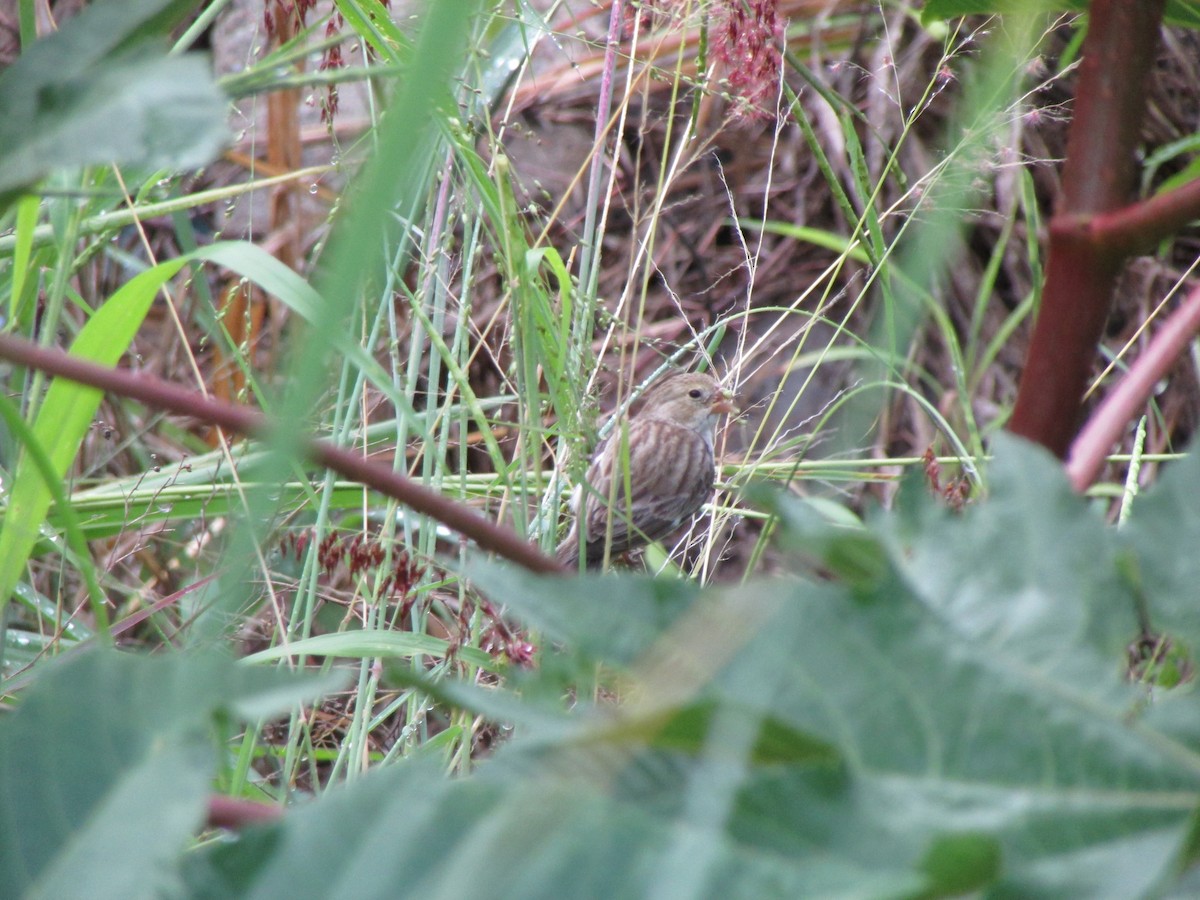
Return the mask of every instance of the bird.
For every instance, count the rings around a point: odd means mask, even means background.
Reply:
[[[647,392],[637,413],[618,422],[594,453],[583,484],[576,487],[571,503],[572,521],[569,532],[556,549],[557,562],[569,569],[578,569],[581,552],[587,569],[599,568],[608,559],[666,537],[692,517],[712,495],[715,480],[714,433],[720,416],[736,411],[731,396],[708,374],[676,373],[658,382]]]

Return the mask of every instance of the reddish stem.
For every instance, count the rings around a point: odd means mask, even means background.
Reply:
[[[282,811],[279,806],[220,795],[214,795],[209,798],[208,806],[207,825],[212,828],[236,829],[278,820],[282,818]]]
[[[1132,255],[1151,252],[1159,242],[1168,238],[1192,222],[1200,219],[1200,177],[1175,189],[1112,212],[1095,216],[1089,224],[1095,241],[1112,252]]]
[[[217,574],[211,574],[200,579],[173,593],[161,598],[156,602],[121,620],[110,628],[110,635],[114,638],[135,626],[156,613],[174,604],[187,595],[202,588],[216,578]]]
[[[1117,386],[1095,412],[1072,445],[1066,471],[1076,491],[1084,491],[1098,477],[1111,446],[1120,439],[1128,424],[1153,393],[1156,383],[1165,376],[1200,329],[1200,287],[1191,292],[1182,305],[1173,312]]]
[[[1091,6],[1063,177],[1063,191],[1055,218],[1051,221],[1046,283],[1009,430],[1040,443],[1061,457],[1066,453],[1076,429],[1082,401],[1124,256],[1098,240],[1087,225],[1095,215],[1118,210],[1127,203],[1135,180],[1134,156],[1145,106],[1146,82],[1154,57],[1165,0],[1094,0]]]
[[[11,335],[0,335],[0,358],[142,402],[151,407],[198,419],[237,433],[260,438],[269,437],[274,427],[261,413],[245,407],[202,396],[142,373],[106,368],[53,349],[42,348]],[[305,439],[301,449],[310,458],[324,466],[395,499],[419,513],[426,514],[476,542],[480,547],[538,573],[563,573],[557,562],[511,531],[501,527],[460,504],[354,452],[316,439]]]

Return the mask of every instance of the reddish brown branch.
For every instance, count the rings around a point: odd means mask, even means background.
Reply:
[[[109,631],[110,635],[114,638],[131,629],[153,615],[179,602],[183,597],[200,589],[215,579],[217,575],[211,574],[189,584],[180,590],[161,598],[154,603],[128,616],[112,626]]]
[[[148,375],[121,369],[109,369],[56,350],[43,348],[10,335],[0,335],[0,358],[145,403],[150,407],[192,417],[247,436],[265,438],[272,432],[272,424],[258,411],[198,395]],[[301,449],[311,460],[395,499],[415,511],[429,516],[472,540],[483,548],[533,571],[543,573],[555,573],[564,571],[556,562],[506,528],[501,527],[464,506],[380,464],[374,463],[351,451],[314,439],[307,439]]]
[[[1095,216],[1089,225],[1094,240],[1101,246],[1114,253],[1133,255],[1151,252],[1159,242],[1168,238],[1181,229],[1200,218],[1200,178],[1178,188],[1111,212]]]
[[[1036,324],[1009,429],[1022,437],[1041,443],[1060,457],[1064,455],[1076,431],[1082,399],[1092,368],[1121,260],[1112,254],[1101,254],[1087,237],[1078,235],[1074,226],[1055,219],[1050,228],[1049,259],[1041,313]]]
[[[1086,225],[1094,216],[1120,209],[1129,201],[1135,173],[1134,160],[1145,104],[1146,82],[1154,57],[1165,0],[1094,0],[1091,7],[1063,176],[1063,194],[1051,226],[1046,279],[1041,306],[1009,429],[1064,456],[1075,433],[1084,393],[1124,256],[1097,240]]]
[[[213,795],[208,800],[207,827],[214,828],[237,829],[258,824],[276,821],[282,818],[282,809],[274,805],[220,795]]]
[[[1095,481],[1113,444],[1118,441],[1128,425],[1152,394],[1156,383],[1168,372],[1196,334],[1200,332],[1200,287],[1191,292],[1182,305],[1174,311],[1140,356],[1125,374],[1116,388],[1104,401],[1082,430],[1072,446],[1066,470],[1073,486],[1082,492]]]

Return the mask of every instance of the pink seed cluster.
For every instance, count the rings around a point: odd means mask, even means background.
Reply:
[[[739,101],[739,113],[751,117],[773,118],[781,70],[784,27],[779,15],[778,0],[714,0],[712,8],[712,45],[714,57],[725,65],[730,90]]]

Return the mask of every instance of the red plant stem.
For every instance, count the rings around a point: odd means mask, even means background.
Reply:
[[[12,335],[0,335],[0,358],[145,403],[150,407],[192,417],[247,436],[267,438],[275,428],[264,415],[248,408],[199,395],[153,377],[123,369],[111,369],[71,356],[60,350],[42,348]],[[563,573],[558,563],[510,531],[486,519],[469,508],[415,482],[385,466],[370,461],[355,452],[315,439],[306,439],[301,448],[308,457],[326,467],[397,500],[413,510],[429,516],[474,541],[482,548],[538,573]]]
[[[1094,216],[1089,224],[1094,241],[1111,252],[1134,255],[1153,251],[1156,245],[1192,222],[1200,219],[1200,178],[1174,189],[1115,211]]]
[[[208,802],[207,825],[211,828],[237,829],[263,823],[277,821],[282,818],[283,812],[279,806],[221,795],[212,795]]]
[[[1101,471],[1110,448],[1121,436],[1129,423],[1152,394],[1156,383],[1168,372],[1196,334],[1200,332],[1200,287],[1190,293],[1182,305],[1174,310],[1143,352],[1081,430],[1072,446],[1066,470],[1073,487],[1080,493],[1093,483]]]
[[[1075,433],[1084,394],[1124,255],[1098,241],[1085,224],[1095,216],[1119,209],[1127,203],[1134,183],[1134,156],[1145,106],[1146,82],[1154,56],[1165,0],[1093,0],[1080,70],[1074,119],[1070,127],[1062,193],[1055,218],[1051,221],[1047,271],[1040,313],[1035,327],[1009,430],[1043,445],[1060,457],[1065,455]]]
[[[152,604],[128,616],[112,626],[109,630],[109,634],[114,638],[127,631],[151,616],[178,602],[185,596],[198,590],[216,579],[217,574],[210,574],[188,585],[180,590],[161,598]]]

